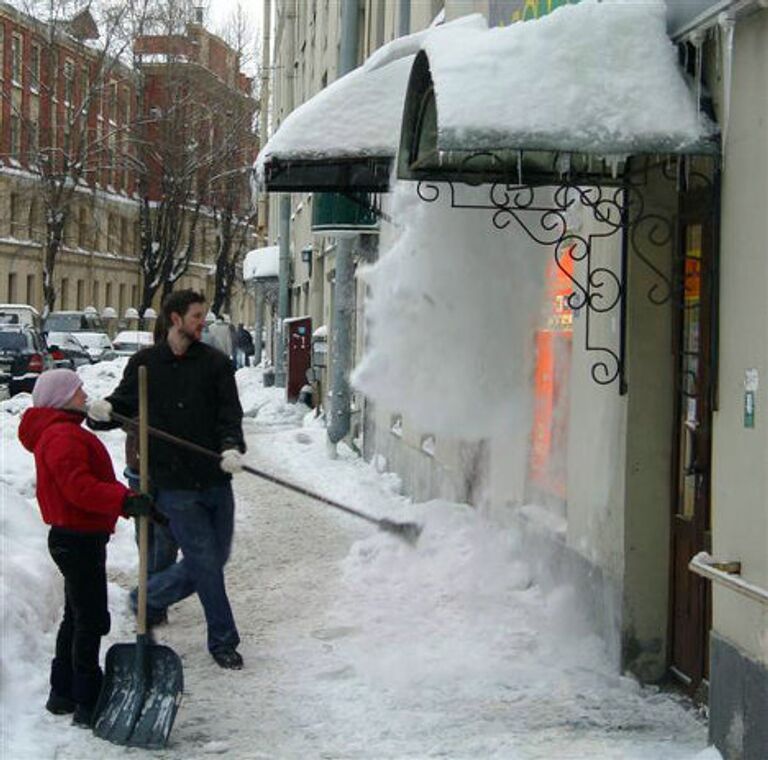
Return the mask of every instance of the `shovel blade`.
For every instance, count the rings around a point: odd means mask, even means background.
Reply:
[[[96,736],[118,745],[157,749],[166,746],[183,693],[183,670],[181,660],[173,650],[166,646],[140,642],[136,644],[115,644],[107,651],[103,686],[95,711],[93,731]]]

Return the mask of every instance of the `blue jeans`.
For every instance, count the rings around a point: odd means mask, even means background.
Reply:
[[[234,530],[234,499],[230,483],[198,491],[188,490],[157,489],[156,507],[169,518],[171,531],[183,554],[183,559],[153,574],[148,581],[148,606],[157,609],[164,609],[196,592],[203,607],[208,629],[208,649],[212,652],[218,649],[237,646],[240,641],[225,588],[224,567],[229,557]]]
[[[175,563],[178,555],[178,546],[169,527],[157,524],[150,520],[148,528],[148,556],[147,571],[149,577]],[[138,474],[127,466],[123,473],[127,480],[129,488],[138,493],[141,489]],[[150,624],[164,614],[166,608],[158,609],[153,609],[150,604],[147,614]],[[132,608],[135,614],[137,603],[137,589],[133,588],[130,595]],[[138,519],[135,523],[135,531],[137,546],[139,539]]]

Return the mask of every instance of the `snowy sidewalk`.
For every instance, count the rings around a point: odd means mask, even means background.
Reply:
[[[43,711],[48,663],[56,621],[57,577],[50,572],[33,509],[18,523],[9,512],[31,504],[29,475],[4,476],[3,539],[12,556],[3,566],[4,602],[10,605],[13,631],[4,626],[2,758],[6,760],[150,757],[186,760],[220,755],[241,760],[320,758],[502,758],[506,760],[706,760],[720,757],[706,747],[706,727],[683,702],[611,672],[600,640],[592,635],[567,587],[544,595],[530,576],[516,536],[487,523],[475,510],[442,501],[413,506],[397,495],[397,477],[380,474],[345,449],[339,461],[326,459],[324,431],[317,426],[300,427],[300,409],[281,404],[277,390],[261,388],[258,373],[238,373],[245,411],[251,463],[374,514],[424,522],[424,532],[416,550],[360,521],[246,474],[236,476],[237,522],[234,550],[227,571],[228,588],[241,634],[245,669],[239,673],[219,669],[207,654],[202,614],[196,597],[171,609],[169,625],[158,629],[159,638],[183,658],[186,690],[168,749],[154,753],[111,746]],[[108,643],[133,640],[133,622],[126,610],[126,592],[136,572],[131,526],[124,521],[110,546],[112,631]],[[12,414],[4,410],[3,448],[5,469],[22,467],[25,459],[12,443]],[[16,574],[34,562],[40,569],[32,584],[9,591]],[[48,596],[35,612],[24,607],[24,596],[36,583]],[[117,463],[121,461],[122,433],[104,436]],[[91,377],[89,392],[96,396],[114,377]],[[31,643],[35,657],[30,660],[20,633]],[[31,622],[47,630],[17,630]]]

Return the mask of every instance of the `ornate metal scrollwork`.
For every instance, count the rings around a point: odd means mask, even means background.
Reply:
[[[486,201],[462,201],[458,183],[423,181],[417,185],[417,194],[425,202],[437,202],[445,189],[450,208],[485,210],[491,212],[491,224],[501,232],[516,223],[535,243],[553,248],[557,267],[573,285],[573,292],[566,298],[569,308],[585,315],[585,350],[599,355],[591,367],[592,380],[601,385],[611,384],[623,374],[622,350],[600,343],[595,337],[594,320],[613,311],[623,301],[625,290],[624,271],[617,275],[611,268],[597,261],[593,246],[594,239],[610,237],[623,228],[625,212],[622,202],[622,188],[586,187],[567,181],[556,187],[537,188],[530,186],[497,182],[490,185]],[[585,236],[572,230],[569,216],[580,207],[590,210],[599,229]],[[580,266],[582,273],[578,276],[573,273],[574,267],[565,265],[567,259]],[[545,202],[540,196],[547,194]]]
[[[711,192],[716,184],[717,160],[711,157],[647,157],[621,161],[621,176],[592,174],[593,160],[572,161],[570,155],[556,154],[549,170],[538,174],[533,184],[523,183],[523,153],[518,153],[516,170],[508,165],[510,160],[487,150],[464,158],[458,173],[459,181],[424,180],[418,183],[417,194],[424,202],[435,203],[444,196],[451,208],[486,210],[495,229],[504,231],[514,224],[522,228],[533,241],[553,249],[556,266],[572,284],[573,290],[567,297],[568,307],[585,318],[585,350],[597,355],[590,372],[596,384],[607,385],[618,379],[620,392],[625,393],[624,363],[626,322],[626,282],[629,252],[652,273],[653,281],[647,291],[647,298],[654,306],[668,304],[683,284],[672,282],[667,264],[669,255],[677,256],[678,232],[674,215],[650,206],[646,196],[651,182],[665,182],[674,193],[701,189]],[[621,264],[613,268],[600,258],[600,247],[593,244],[600,238],[609,238],[617,233],[622,235]],[[618,312],[620,330],[617,347],[597,339],[596,321],[612,314]],[[591,213],[594,229],[584,235],[571,224],[570,216],[579,208]],[[488,183],[488,196],[482,201],[475,200],[484,170],[490,180],[517,174],[516,181]],[[461,188],[470,188],[472,199],[463,202]],[[605,172],[610,163],[603,160],[601,171]],[[579,174],[574,165],[581,166],[585,173]]]

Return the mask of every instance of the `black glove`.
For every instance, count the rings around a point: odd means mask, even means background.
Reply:
[[[123,515],[127,517],[132,517],[136,518],[142,516],[150,516],[154,506],[152,499],[144,494],[135,494],[131,493],[126,496],[123,505]]]
[[[169,522],[167,517],[158,511],[155,506],[154,502],[149,496],[142,494],[130,494],[124,499],[123,512],[123,516],[136,518],[143,516],[148,517],[158,525],[167,526]]]

